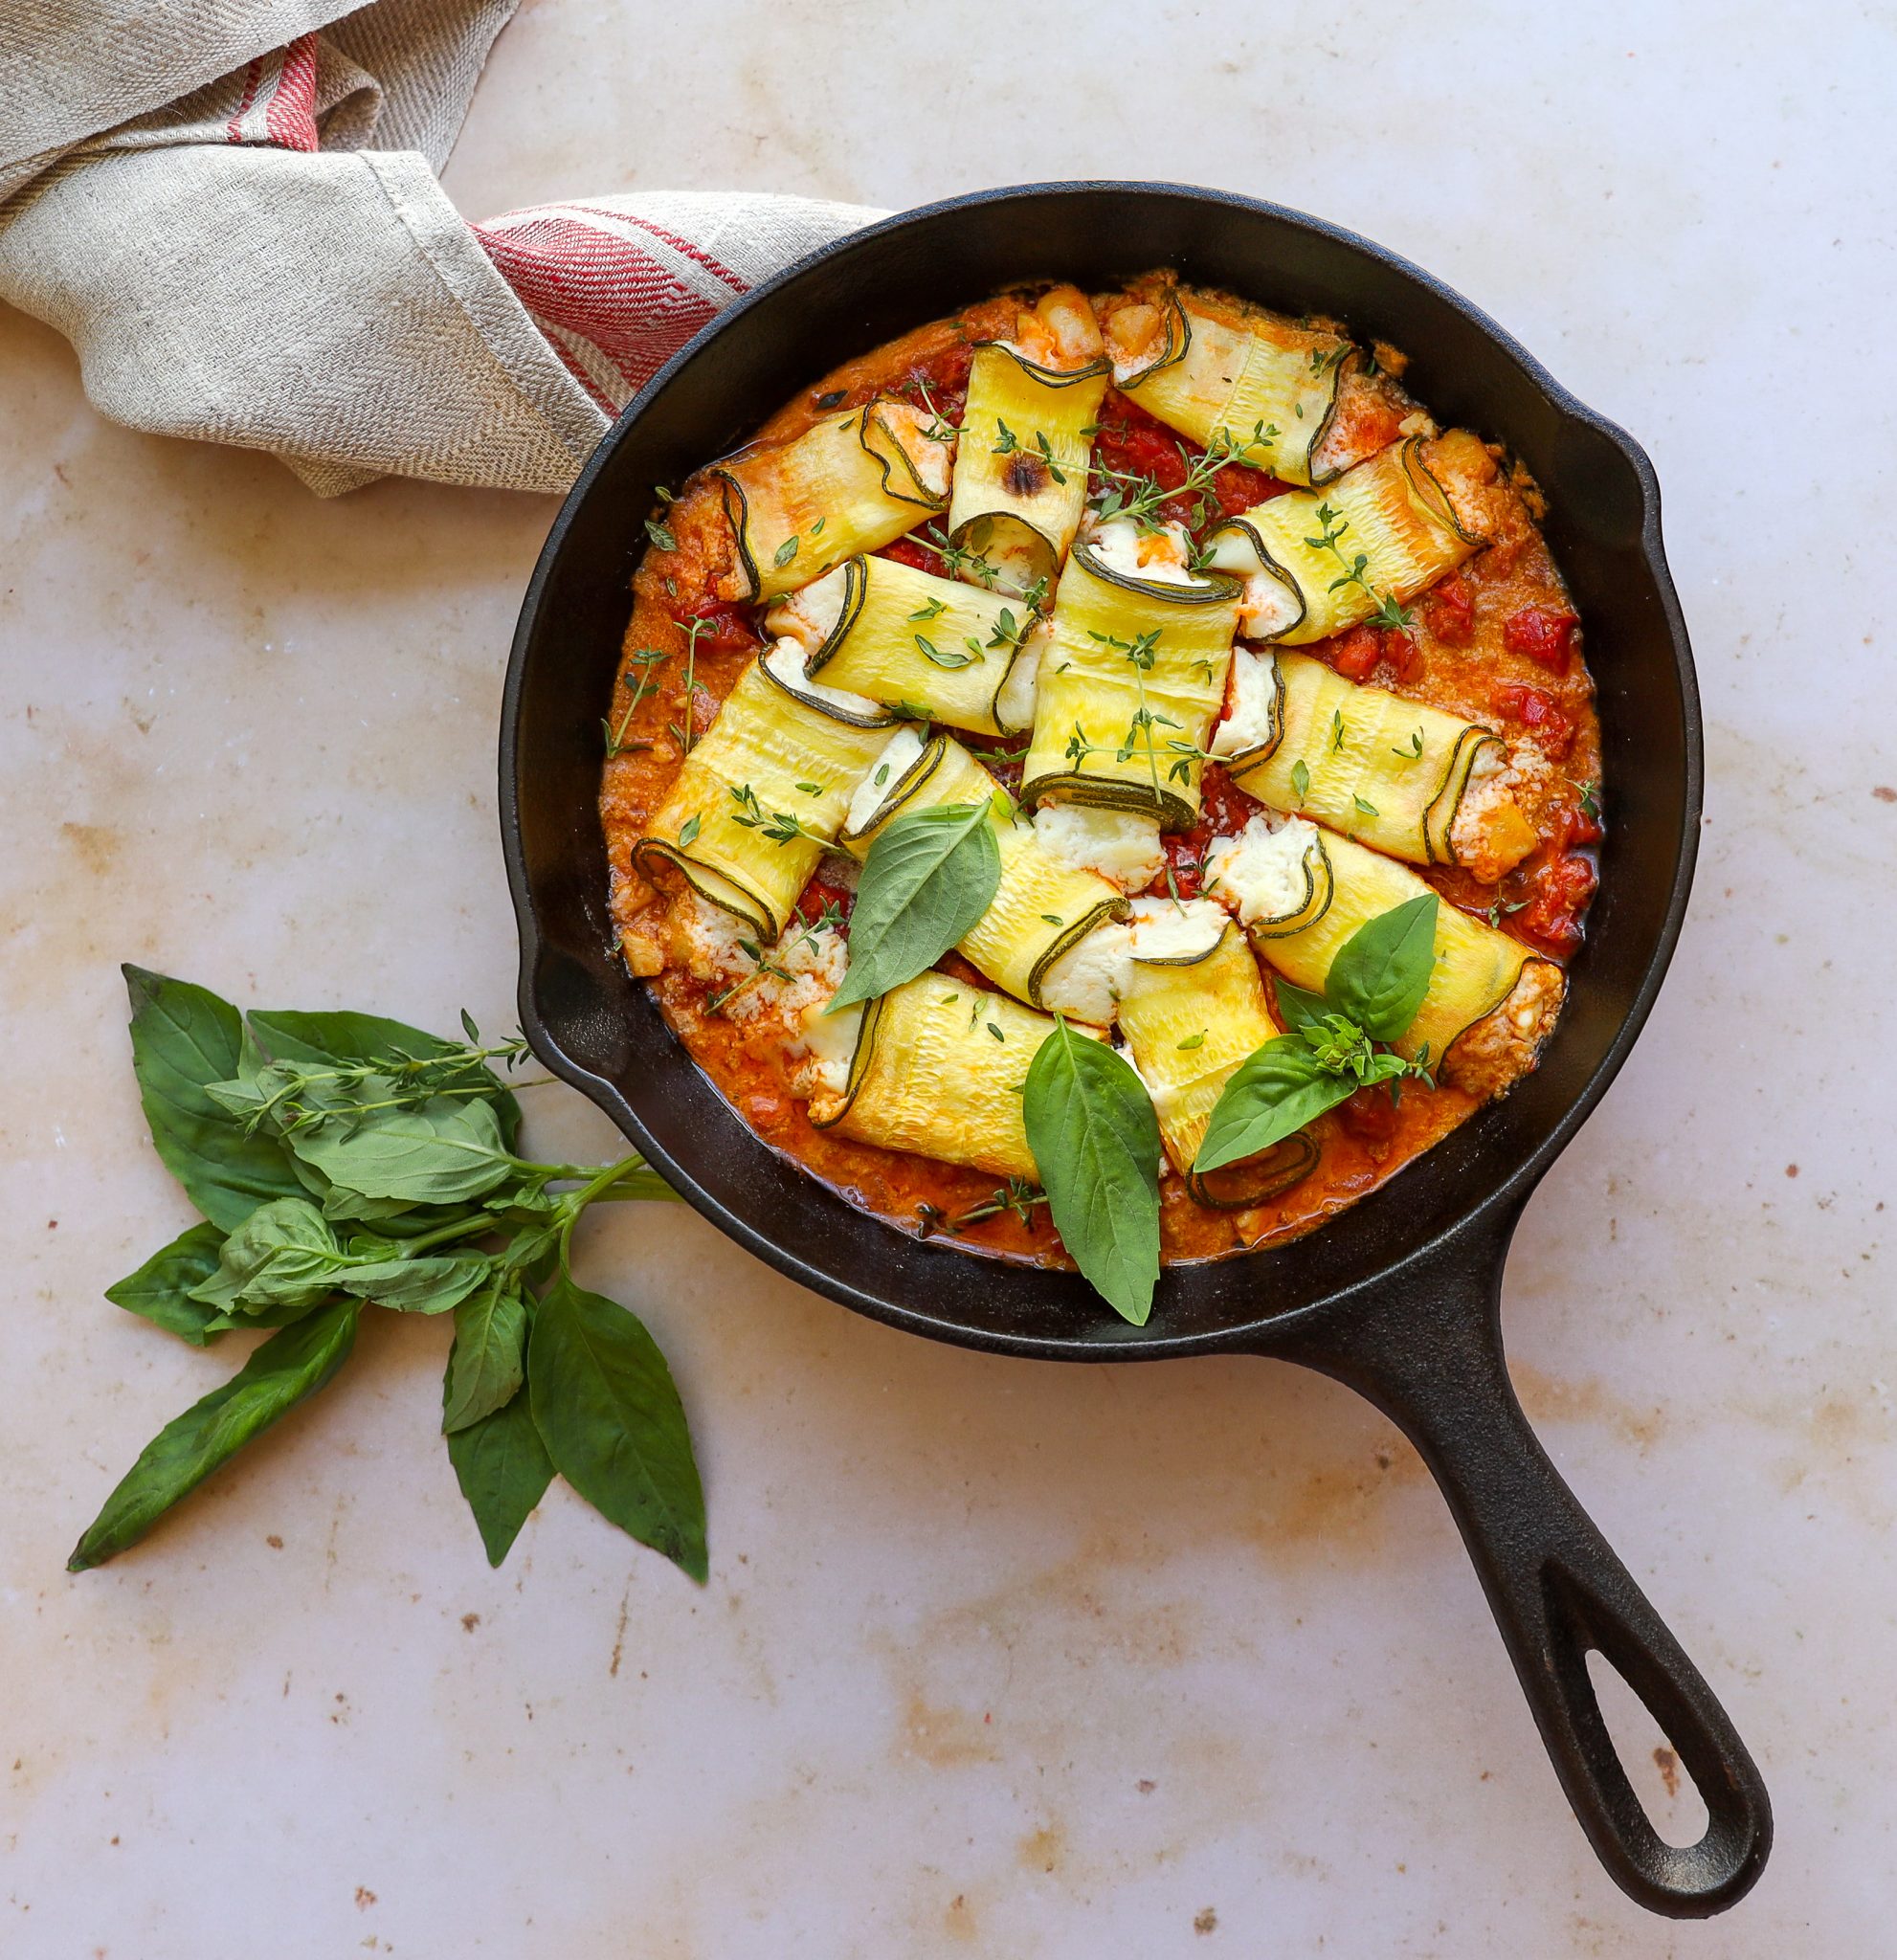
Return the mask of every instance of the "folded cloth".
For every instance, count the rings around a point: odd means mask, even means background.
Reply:
[[[437,182],[492,43],[518,2],[511,0],[0,0],[0,297],[56,326],[77,348],[86,392],[102,412],[134,428],[267,450],[326,496],[389,474],[540,491],[564,491],[619,409],[706,320],[784,264],[882,214],[859,206],[751,193],[655,193],[533,208],[470,226]]]

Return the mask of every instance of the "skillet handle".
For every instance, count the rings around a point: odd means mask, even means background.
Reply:
[[[1772,1812],[1761,1775],[1714,1694],[1560,1477],[1531,1431],[1506,1373],[1499,1317],[1502,1268],[1524,1197],[1482,1213],[1352,1303],[1271,1348],[1353,1387],[1389,1415],[1417,1447],[1449,1503],[1562,1787],[1604,1867],[1626,1893],[1648,1909],[1676,1918],[1709,1916],[1735,1904],[1756,1881],[1772,1845]],[[1671,1847],[1655,1833],[1616,1752],[1585,1664],[1589,1650],[1599,1650],[1646,1705],[1696,1784],[1710,1816],[1706,1834],[1691,1847]]]

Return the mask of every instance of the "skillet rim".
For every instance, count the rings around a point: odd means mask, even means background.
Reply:
[[[1267,1353],[1351,1298],[1387,1285],[1487,1222],[1506,1249],[1506,1232],[1540,1180],[1603,1098],[1645,1025],[1677,948],[1696,868],[1704,794],[1703,714],[1688,635],[1662,541],[1660,485],[1650,458],[1630,434],[1573,394],[1504,327],[1434,274],[1357,233],[1287,207],[1230,191],[1161,180],[1083,179],[1020,184],[972,191],[894,213],[803,256],[716,315],[663,365],[619,413],[583,467],[556,514],[524,591],[504,679],[499,742],[499,810],[503,856],[521,948],[517,996],[522,1029],[542,1064],[597,1104],[681,1198],[743,1248],[798,1283],[891,1328],[987,1352],[1049,1361],[1149,1361],[1232,1352]],[[534,1001],[534,980],[546,948],[522,838],[519,734],[529,653],[551,579],[572,526],[594,483],[641,413],[704,345],[821,263],[927,220],[1016,200],[1156,194],[1265,217],[1345,249],[1407,280],[1457,313],[1518,371],[1562,424],[1604,435],[1630,467],[1641,498],[1638,551],[1648,571],[1673,657],[1683,733],[1680,823],[1666,902],[1638,985],[1604,1053],[1537,1145],[1425,1239],[1364,1276],[1294,1305],[1266,1308],[1240,1325],[1190,1334],[1122,1327],[1115,1339],[1001,1332],[892,1303],[800,1258],[704,1190],[689,1169],[653,1137],[618,1085],[570,1058]],[[1035,1270],[984,1260],[996,1271]]]

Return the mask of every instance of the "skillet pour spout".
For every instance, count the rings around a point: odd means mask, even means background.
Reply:
[[[910,1332],[1000,1353],[1083,1362],[1250,1353],[1292,1360],[1347,1383],[1388,1414],[1417,1444],[1454,1513],[1563,1788],[1606,1870],[1642,1906],[1674,1917],[1707,1916],[1737,1902],[1756,1880],[1771,1844],[1771,1810],[1759,1773],[1712,1693],[1548,1460],[1508,1385],[1498,1313],[1508,1237],[1534,1185],[1603,1095],[1649,1013],[1676,943],[1691,882],[1702,794],[1701,716],[1688,640],[1661,547],[1658,484],[1639,446],[1569,395],[1494,323],[1425,273],[1354,235],[1283,209],[1215,191],[1146,183],[1074,183],[978,192],[870,227],[792,266],[711,323],[630,405],[591,459],[558,515],[526,593],[505,684],[499,762],[502,842],[522,942],[521,1023],[545,1064],[591,1096],[690,1204],[776,1270],[860,1313]],[[1386,339],[1407,349],[1415,391],[1443,417],[1507,445],[1548,495],[1545,532],[1589,630],[1611,815],[1586,945],[1572,966],[1570,999],[1538,1071],[1329,1226],[1287,1245],[1163,1273],[1148,1326],[1120,1323],[1075,1275],[998,1264],[906,1237],[823,1190],[760,1140],[725,1104],[614,957],[598,796],[600,716],[614,679],[644,516],[657,491],[734,446],[815,374],[1016,280],[1066,278],[1096,290],[1159,264],[1288,311],[1341,316],[1360,340]],[[1700,1843],[1675,1849],[1654,1833],[1618,1760],[1587,1675],[1590,1649],[1614,1663],[1673,1742],[1710,1814]]]

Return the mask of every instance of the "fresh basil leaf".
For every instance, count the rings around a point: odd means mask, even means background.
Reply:
[[[298,1193],[301,1189],[281,1142],[265,1131],[247,1136],[240,1122],[208,1097],[206,1085],[236,1078],[242,1061],[241,1020],[235,1009],[207,990],[127,964],[123,968],[132,1008],[130,1029],[134,1066],[143,1107],[158,1155],[206,1218],[227,1230],[236,1227],[262,1201]]]
[[[864,862],[850,923],[848,971],[827,1013],[882,994],[926,969],[973,927],[991,904],[1001,879],[999,851],[986,804],[952,804],[901,814],[877,835]]]
[[[320,1303],[324,1303],[334,1295],[324,1295],[322,1302],[314,1301],[256,1305],[241,1304],[227,1308],[206,1323],[207,1331],[212,1333],[235,1329],[251,1330],[287,1326],[305,1318]]]
[[[490,1566],[501,1566],[526,1519],[543,1498],[555,1471],[534,1421],[527,1392],[523,1387],[505,1404],[474,1422],[447,1433],[444,1439],[458,1485],[474,1516]],[[453,1392],[444,1377],[444,1399]]]
[[[248,1017],[275,1059],[320,1067],[323,1063],[397,1060],[404,1057],[429,1058],[450,1052],[458,1045],[399,1020],[346,1011],[326,1012],[269,1011],[252,1013]],[[517,1100],[495,1072],[480,1062],[438,1079],[441,1087],[492,1086],[494,1093],[481,1099],[497,1113],[503,1140],[511,1151],[518,1140],[522,1113]]]
[[[191,1297],[216,1310],[230,1314],[242,1305],[309,1307],[334,1290],[344,1257],[339,1239],[320,1212],[306,1198],[282,1198],[259,1207],[223,1241],[217,1270],[193,1288]]]
[[[493,1272],[495,1261],[484,1254],[458,1253],[378,1261],[341,1269],[335,1277],[334,1285],[389,1310],[434,1314],[451,1310],[471,1295]]]
[[[1076,1034],[1062,1018],[1042,1041],[1026,1075],[1023,1108],[1027,1138],[1062,1242],[1087,1280],[1122,1317],[1137,1326],[1148,1322],[1159,1268],[1159,1128],[1150,1098],[1135,1072],[1107,1043]]]
[[[1329,1011],[1325,997],[1297,987],[1279,975],[1274,982],[1280,1018],[1288,1033],[1300,1033],[1306,1025],[1318,1025]]]
[[[514,1275],[497,1271],[481,1288],[455,1308],[456,1331],[446,1375],[442,1427],[447,1434],[472,1425],[510,1402],[525,1378],[526,1306]]]
[[[1372,919],[1355,931],[1334,957],[1325,986],[1331,1008],[1354,1020],[1373,1041],[1395,1042],[1407,1031],[1421,1007],[1434,973],[1436,929],[1439,908],[1439,895],[1430,891]]]
[[[498,1119],[484,1102],[436,1098],[416,1107],[378,1110],[353,1122],[325,1123],[291,1133],[287,1141],[299,1159],[313,1166],[336,1186],[366,1198],[436,1204],[455,1203],[479,1196],[511,1178],[516,1167],[502,1141]]]
[[[209,1325],[216,1309],[193,1298],[190,1290],[217,1271],[224,1234],[215,1226],[203,1221],[191,1227],[146,1260],[138,1270],[106,1289],[105,1297],[117,1305],[148,1320],[200,1348],[214,1334]]]
[[[703,1498],[683,1410],[662,1353],[637,1318],[607,1298],[583,1290],[562,1276],[549,1287],[535,1308],[528,1343],[528,1389],[534,1420],[555,1467],[602,1515],[702,1582],[708,1576]]]
[[[258,1434],[331,1379],[350,1352],[360,1309],[359,1303],[344,1298],[314,1313],[258,1347],[236,1375],[165,1427],[142,1454],[75,1548],[67,1569],[75,1573],[98,1566],[141,1540],[162,1515]]]
[[[1193,1169],[1201,1174],[1254,1155],[1296,1132],[1327,1110],[1347,1099],[1359,1084],[1355,1075],[1337,1075],[1322,1069],[1300,1034],[1276,1036],[1257,1050],[1235,1071],[1215,1105]]]

